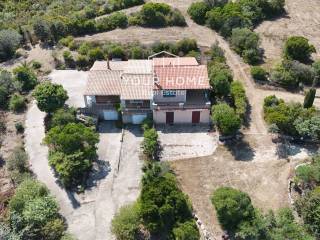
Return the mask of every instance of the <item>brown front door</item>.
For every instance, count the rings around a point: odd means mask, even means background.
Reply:
[[[192,114],[192,124],[196,124],[200,123],[200,111],[193,111]]]
[[[166,124],[168,124],[172,125],[174,122],[174,112],[166,112]]]

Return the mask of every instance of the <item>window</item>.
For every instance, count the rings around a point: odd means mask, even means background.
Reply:
[[[176,97],[176,91],[174,90],[164,90],[163,93],[163,97]]]

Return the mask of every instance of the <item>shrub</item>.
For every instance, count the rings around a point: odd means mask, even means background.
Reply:
[[[258,34],[246,28],[237,28],[232,30],[231,41],[231,45],[236,52],[242,56],[247,63],[253,64],[259,62],[262,58],[261,54],[259,50],[259,38]]]
[[[93,48],[93,45],[91,43],[87,42],[82,42],[84,43],[81,43],[77,51],[78,51],[79,54],[84,55],[88,55],[89,51]]]
[[[54,127],[50,129],[45,138],[45,143],[49,146],[50,150],[49,163],[55,170],[59,176],[59,178],[63,185],[68,188],[82,183],[85,179],[92,166],[92,162],[96,157],[96,145],[98,142],[98,135],[92,128],[86,127],[80,123],[68,123],[67,125]]]
[[[267,81],[267,74],[268,74],[264,68],[258,66],[255,66],[251,67],[251,74],[254,80],[259,81]]]
[[[76,60],[77,67],[81,70],[85,70],[92,64],[89,61],[88,57],[83,55],[78,55],[77,59]]]
[[[126,55],[124,48],[120,46],[113,46],[113,47],[109,49],[108,53],[108,57],[112,59],[115,58],[123,59],[127,56]]]
[[[211,60],[214,62],[218,62],[225,63],[226,61],[225,54],[224,50],[220,47],[218,43],[216,41],[216,43],[212,45],[210,50]]]
[[[0,33],[0,62],[3,61],[7,60],[14,56],[14,55],[20,44],[22,38],[20,34],[14,30],[1,30]]]
[[[50,128],[51,128],[59,126],[64,126],[70,123],[76,122],[76,110],[73,108],[63,108],[59,109],[53,113],[50,123]]]
[[[33,61],[32,63],[32,67],[35,69],[39,69],[43,66],[42,65],[41,63],[37,61]]]
[[[17,146],[19,147],[14,148],[12,153],[6,162],[6,167],[8,171],[14,171],[16,170],[20,172],[25,172],[27,169],[27,163],[28,157],[23,147],[21,146]]]
[[[289,61],[285,60],[273,70],[272,71],[270,76],[270,80],[273,82],[278,84],[284,87],[293,89],[298,87],[300,82],[301,83],[309,85],[313,83],[315,76],[315,74],[313,70],[310,66],[303,64],[297,61]]]
[[[176,45],[177,51],[182,53],[184,55],[192,51],[199,51],[198,46],[196,40],[187,38],[184,38],[184,39],[177,42]]]
[[[247,109],[247,100],[246,93],[244,87],[242,83],[238,81],[236,81],[231,83],[231,94],[235,108],[236,113],[240,118],[244,119]]]
[[[250,198],[247,194],[235,189],[227,187],[221,187],[216,190],[213,194],[211,200],[217,212],[218,218],[220,223],[224,229],[233,231],[237,229],[241,222],[250,221],[255,217],[255,211]]]
[[[22,95],[15,93],[17,94],[12,95],[9,102],[9,109],[14,112],[18,112],[23,111],[26,107],[26,100]]]
[[[311,88],[310,90],[306,92],[304,102],[304,108],[309,108],[313,106],[314,101],[316,94],[316,90],[315,88]]]
[[[27,63],[25,63],[13,69],[14,77],[14,81],[15,81],[17,86],[23,91],[27,91],[31,90],[36,86],[38,81],[37,78],[37,77],[32,68],[29,67]]]
[[[151,129],[153,126],[153,120],[150,118],[145,118],[142,123],[141,127],[144,133],[146,130],[147,130]]]
[[[232,108],[225,103],[219,103],[221,104],[214,105],[212,108],[212,120],[219,130],[223,135],[232,135],[236,133],[240,128],[241,124],[241,120],[240,119]]]
[[[0,70],[0,107],[6,107],[7,105],[7,101],[9,96],[15,89],[14,84],[13,86],[12,74],[9,72],[4,70]]]
[[[311,232],[318,238],[320,237],[320,217],[318,213],[319,213],[320,209],[320,189],[319,187],[308,193],[303,197],[296,202],[296,208],[299,214],[301,215],[308,230]]]
[[[42,42],[46,42],[50,40],[52,40],[51,31],[50,32],[50,27],[47,21],[42,20],[38,20],[33,24],[33,28],[34,32],[38,39],[42,41]]]
[[[316,52],[316,50],[314,46],[309,44],[309,40],[305,38],[300,36],[293,36],[289,38],[288,38],[286,42],[285,41],[284,52],[284,56],[288,59],[292,60],[296,60],[304,63],[308,62],[310,59],[311,54]]]
[[[188,9],[188,14],[190,15],[191,19],[197,23],[202,25],[205,23],[206,19],[206,14],[210,9],[210,8],[207,3],[203,2],[193,2]]]
[[[70,51],[64,51],[63,54],[64,61],[66,66],[72,68],[76,67],[75,66],[75,62],[73,57]]]
[[[210,82],[212,87],[215,94],[220,97],[229,95],[230,91],[230,83],[229,76],[224,73],[226,72],[222,72],[215,74],[216,75],[212,74],[210,76]]]
[[[61,46],[69,47],[72,42],[74,42],[74,40],[73,36],[66,36],[68,37],[62,38],[59,40],[59,44],[63,45]]]
[[[89,61],[93,62],[97,60],[102,60],[104,59],[104,55],[100,47],[98,47],[91,49],[88,53],[89,57]]]
[[[64,106],[65,102],[68,98],[67,92],[64,90],[62,85],[54,84],[53,84],[49,82],[44,82],[37,86],[37,87],[33,93],[33,95],[37,101],[37,104],[40,110],[49,113],[51,113],[60,108]]]
[[[109,31],[113,30],[117,28],[126,28],[128,25],[128,19],[126,15],[124,13],[120,12],[115,12],[117,13],[113,13],[109,16],[102,18],[98,19],[96,24],[97,28],[97,30],[101,32],[105,31]]]
[[[200,239],[200,235],[196,225],[194,221],[188,221],[178,225],[177,227],[173,229],[173,231],[175,239],[194,240],[198,240]]]
[[[157,129],[151,128],[149,129],[148,129],[144,132],[143,149],[145,154],[152,159],[156,157],[156,155],[158,148],[158,134],[156,130]]]
[[[136,17],[141,20],[136,21],[136,22],[149,27],[154,27],[175,26],[183,26],[186,24],[184,18],[181,13],[177,10],[176,9],[172,10],[170,6],[168,4],[162,3],[157,3],[149,2],[145,4],[144,4],[140,12],[137,13]]]
[[[19,133],[23,133],[24,131],[24,127],[22,123],[20,122],[19,122],[15,124],[16,132]]]
[[[118,240],[134,240],[138,238],[140,219],[139,211],[139,207],[137,203],[134,204],[121,207],[117,214],[113,217],[112,224],[112,231],[115,235]]]

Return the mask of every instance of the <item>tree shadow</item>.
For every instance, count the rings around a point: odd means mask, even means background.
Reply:
[[[243,124],[245,128],[249,128],[251,124],[252,119],[251,116],[252,112],[252,108],[251,104],[247,101],[247,106],[245,115],[244,119]]]
[[[239,138],[227,140],[225,142],[225,146],[230,153],[234,156],[235,160],[240,161],[252,161],[255,155],[255,151],[254,150],[247,141],[243,139],[243,136],[240,136]]]
[[[91,188],[96,187],[99,181],[103,179],[110,173],[111,169],[110,163],[103,160],[97,160],[93,163],[93,167],[86,182],[86,190],[90,190]]]
[[[4,160],[2,155],[0,155],[0,168],[2,168],[5,164],[5,160]]]

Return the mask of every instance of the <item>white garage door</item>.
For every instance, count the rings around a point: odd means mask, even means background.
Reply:
[[[113,111],[109,110],[107,111],[103,111],[104,120],[114,120],[112,121],[118,120],[118,113],[117,111]]]
[[[143,120],[147,118],[147,115],[145,114],[138,114],[140,115],[136,114],[138,115],[133,115],[132,118],[132,123],[135,124],[140,124],[144,121]]]

